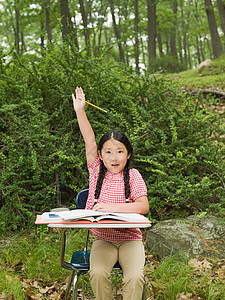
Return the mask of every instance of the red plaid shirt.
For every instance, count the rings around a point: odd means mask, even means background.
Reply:
[[[99,202],[110,203],[126,203],[125,194],[125,189],[124,184],[123,171],[117,174],[106,171],[105,177],[103,182],[100,195],[98,199],[98,204]],[[103,229],[89,229],[93,234],[99,238],[104,239],[110,241],[121,241],[138,240],[142,240],[142,234],[139,228],[123,228],[117,229],[109,228]],[[131,192],[129,198],[129,202],[133,202],[137,198],[141,196],[147,196],[147,189],[144,181],[140,173],[135,169],[130,169],[129,176],[130,174],[130,188]],[[88,167],[89,173],[89,194],[86,205],[86,209],[92,209],[94,202],[94,198],[95,190],[100,169],[100,160],[98,156],[93,163]]]

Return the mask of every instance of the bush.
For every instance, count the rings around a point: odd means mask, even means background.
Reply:
[[[186,68],[184,64],[180,63],[176,57],[172,56],[163,56],[161,57],[155,58],[151,60],[149,68],[149,72],[153,73],[157,72],[170,73],[177,73],[186,70]]]
[[[88,174],[86,166],[84,146],[72,105],[71,94],[76,86],[82,86],[89,101],[108,110],[107,115],[89,106],[86,111],[98,139],[109,129],[116,128],[124,131],[130,138],[134,146],[133,166],[140,170],[148,186],[151,217],[157,219],[171,217],[180,213],[189,214],[197,210],[206,210],[210,204],[221,203],[220,209],[224,209],[224,189],[223,184],[224,168],[224,149],[216,138],[216,133],[219,129],[216,117],[203,108],[202,99],[186,98],[186,95],[180,94],[174,84],[162,77],[140,76],[120,65],[106,63],[102,60],[90,60],[71,47],[61,49],[54,49],[42,58],[15,57],[10,63],[5,64],[0,79],[1,107],[0,111],[1,125],[1,176],[0,181],[1,197],[0,222],[2,231],[26,229],[33,225],[36,214],[57,206],[71,206],[74,202],[74,197],[79,190],[88,186]]]

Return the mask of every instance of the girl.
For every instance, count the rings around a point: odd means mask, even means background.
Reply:
[[[85,113],[85,96],[81,87],[75,89],[76,97],[72,94],[74,108],[77,116],[79,126],[85,143],[87,163],[89,172],[89,195],[87,200],[86,209],[91,209],[101,211],[113,212],[146,214],[149,209],[146,186],[139,172],[135,169],[129,169],[129,165],[133,150],[129,141],[125,135],[119,131],[109,131],[102,137],[97,148],[95,139],[95,135]],[[111,271],[115,263],[118,261],[123,271],[123,299],[128,300],[141,300],[144,282],[143,270],[145,259],[145,255],[141,231],[135,228],[127,229],[122,228],[120,229],[90,229],[95,237],[91,250],[90,263],[90,279],[93,291],[97,300],[112,300],[110,276]]]

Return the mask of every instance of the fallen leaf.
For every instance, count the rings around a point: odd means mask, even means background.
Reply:
[[[7,299],[7,295],[3,292],[0,296],[0,300],[6,300]]]
[[[187,293],[187,294],[183,292],[184,293],[181,293],[177,294],[176,300],[187,300],[194,299],[192,297],[192,293]]]
[[[43,295],[41,294],[32,294],[34,295],[30,295],[29,298],[29,299],[34,300],[41,300]]]
[[[212,268],[212,264],[205,259],[202,261],[197,258],[193,258],[189,260],[188,264],[195,269],[201,271],[203,271],[207,269],[211,269]]]

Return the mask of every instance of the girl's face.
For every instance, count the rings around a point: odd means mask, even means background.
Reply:
[[[127,150],[123,143],[120,142],[112,138],[111,138],[103,144],[103,146],[100,153],[99,151],[99,155],[101,159],[102,159],[105,166],[108,170],[109,171],[115,174],[116,174],[122,171],[127,163],[127,159],[129,159],[130,155]]]

